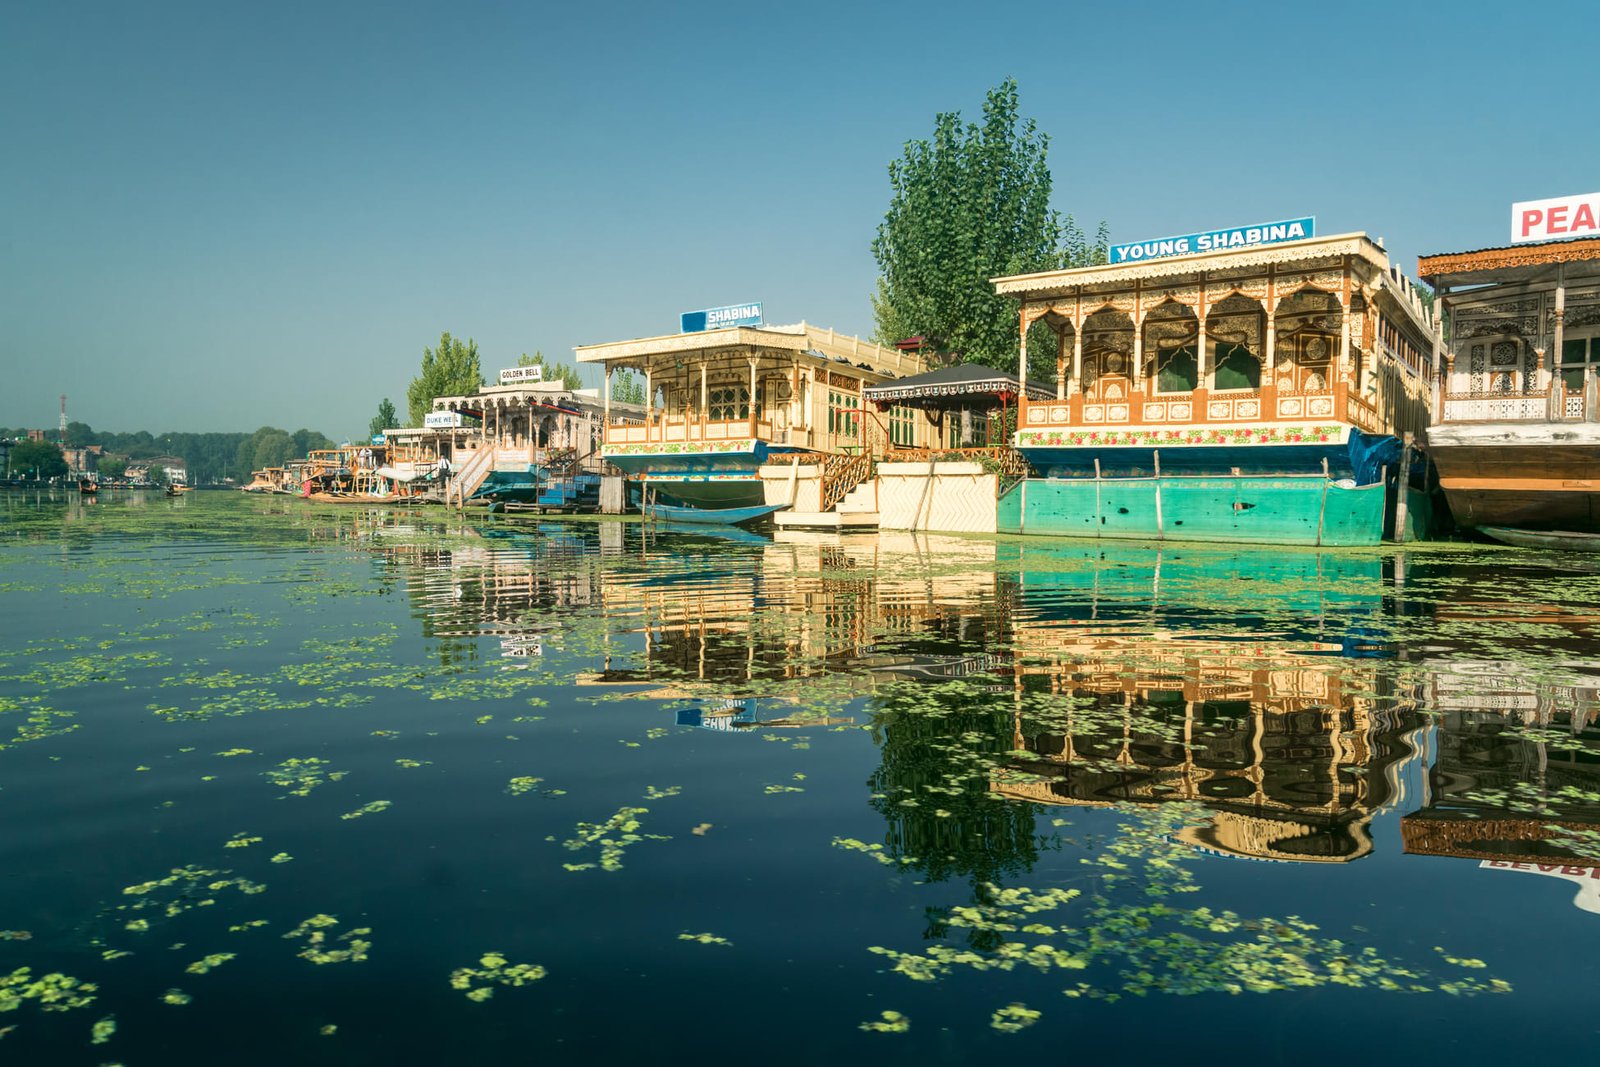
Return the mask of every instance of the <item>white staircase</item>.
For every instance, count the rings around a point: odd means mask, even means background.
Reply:
[[[876,477],[870,477],[854,487],[831,509],[821,512],[780,511],[774,514],[773,519],[778,527],[829,530],[876,530],[879,521]]]
[[[477,450],[467,462],[453,474],[447,493],[447,500],[453,496],[457,507],[464,507],[464,502],[482,484],[494,467],[495,451],[494,447],[485,447]]]

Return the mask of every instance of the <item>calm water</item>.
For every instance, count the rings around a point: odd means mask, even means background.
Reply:
[[[1482,547],[1325,553],[920,537],[724,539],[596,521],[465,521],[440,512],[333,511],[230,493],[80,501],[9,493],[0,510],[0,1062],[28,1064],[531,1063],[595,1058],[813,1063],[831,1056],[945,1064],[990,1056],[1347,1062],[1593,1056],[1593,948],[1600,942],[1600,561]]]

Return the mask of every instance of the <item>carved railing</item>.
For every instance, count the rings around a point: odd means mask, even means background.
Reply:
[[[674,415],[655,417],[644,423],[612,420],[605,428],[604,439],[606,444],[682,443],[722,441],[754,437],[770,441],[775,439],[773,423],[767,419],[742,419],[713,421],[692,416]]]
[[[823,465],[820,510],[826,512],[832,509],[853,489],[872,475],[874,458],[869,451],[853,455],[845,454],[828,454]]]
[[[997,492],[1002,495],[1018,482],[1033,475],[1033,469],[1021,452],[1008,445],[966,448],[899,448],[882,454],[879,458],[881,462],[912,462],[917,463],[952,462],[977,462],[987,471],[998,475]]]
[[[1567,392],[1564,382],[1556,378],[1546,390],[1488,390],[1446,391],[1442,398],[1442,421],[1448,423],[1479,422],[1546,422],[1581,421],[1588,415],[1585,394],[1581,391]]]

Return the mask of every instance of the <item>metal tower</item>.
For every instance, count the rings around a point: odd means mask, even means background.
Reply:
[[[60,411],[58,428],[59,432],[59,444],[64,450],[66,446],[67,426],[68,424],[66,406],[67,402],[67,394],[60,394]]]

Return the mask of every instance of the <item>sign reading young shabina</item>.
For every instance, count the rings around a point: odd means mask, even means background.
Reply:
[[[745,326],[760,326],[763,321],[762,303],[756,302],[681,313],[680,318],[680,331],[686,333]]]
[[[1314,216],[1294,219],[1109,246],[1108,261],[1111,265],[1139,262],[1152,259],[1201,253],[1216,252],[1303,239],[1315,236]]]

